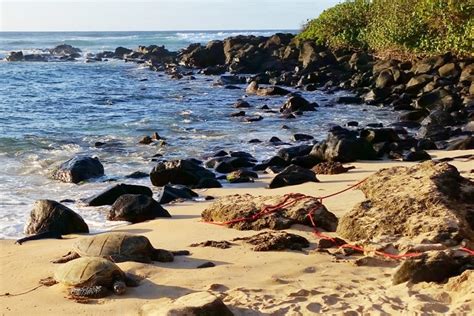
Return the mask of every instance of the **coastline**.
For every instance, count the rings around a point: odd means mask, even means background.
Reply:
[[[268,313],[275,315],[312,313],[371,313],[434,312],[464,314],[472,307],[472,299],[449,290],[442,284],[428,283],[391,285],[390,278],[393,267],[357,267],[347,262],[335,262],[331,255],[314,251],[314,237],[309,228],[297,225],[286,231],[302,235],[313,244],[303,252],[292,251],[274,252],[252,252],[248,246],[237,245],[229,249],[201,248],[189,248],[190,244],[210,240],[229,240],[236,237],[255,235],[256,231],[241,231],[200,222],[200,214],[211,202],[183,202],[166,207],[174,217],[170,219],[159,219],[123,227],[115,230],[148,236],[154,246],[172,250],[187,249],[193,253],[187,257],[176,257],[175,262],[147,264],[128,262],[118,264],[124,270],[146,277],[138,287],[131,289],[122,297],[113,296],[88,304],[80,305],[64,298],[64,289],[58,285],[48,288],[43,287],[24,295],[0,298],[3,314],[32,314],[39,315],[54,314],[97,315],[106,313],[114,315],[138,315],[141,306],[148,303],[165,304],[170,300],[194,291],[211,291],[220,297],[236,315],[258,315]],[[37,240],[18,246],[11,240],[1,240],[0,275],[0,293],[18,293],[35,287],[40,279],[51,275],[55,267],[50,260],[66,253],[76,236],[71,235],[62,240]],[[326,195],[344,189],[380,169],[400,165],[412,165],[416,163],[383,160],[379,161],[360,161],[351,163],[356,169],[337,175],[318,175],[320,182],[268,190],[264,188],[272,177],[266,175],[253,183],[237,184],[229,188],[197,190],[200,194],[217,197],[238,193],[249,193],[253,195],[273,195],[296,192],[314,196]],[[339,218],[365,197],[359,190],[351,190],[335,198],[326,200],[324,205]],[[457,167],[464,177],[472,178],[472,160],[457,159],[448,163]],[[474,150],[458,151],[429,151],[434,159],[474,154]],[[207,261],[215,262],[216,267],[196,270],[196,266]]]
[[[220,197],[245,193],[268,196],[299,193],[317,197],[340,191],[381,169],[396,166],[413,166],[419,161],[464,156],[448,162],[458,168],[462,176],[472,180],[473,135],[472,126],[473,65],[470,59],[462,60],[448,54],[414,61],[381,60],[363,51],[334,51],[307,41],[300,41],[291,34],[279,34],[268,37],[238,36],[203,44],[193,44],[180,51],[169,51],[163,46],[139,46],[138,51],[123,47],[90,55],[81,55],[80,50],[69,45],[60,45],[41,54],[10,53],[8,61],[63,61],[74,62],[79,57],[89,64],[117,58],[157,72],[175,82],[191,82],[195,75],[210,75],[218,89],[235,89],[242,98],[235,100],[230,117],[238,117],[241,124],[267,120],[267,115],[295,124],[310,112],[321,113],[319,107],[343,104],[381,106],[400,114],[398,122],[387,126],[353,121],[330,127],[328,137],[322,140],[316,135],[292,133],[291,144],[280,140],[278,131],[273,140],[246,139],[241,142],[259,142],[268,147],[278,144],[276,156],[264,161],[246,152],[227,150],[200,157],[193,156],[179,157],[158,154],[139,157],[156,164],[150,174],[144,173],[153,185],[152,192],[156,196],[160,187],[170,183],[187,185],[202,196]],[[146,264],[131,262],[118,263],[120,267],[143,278],[141,284],[120,297],[115,295],[80,305],[67,299],[64,287],[59,285],[35,288],[39,280],[51,276],[56,267],[50,261],[68,252],[78,235],[66,235],[63,240],[34,240],[20,246],[9,240],[1,240],[0,301],[4,314],[70,314],[97,315],[105,313],[135,315],[148,303],[166,306],[174,299],[195,291],[209,291],[220,297],[236,315],[303,315],[311,313],[439,313],[462,314],[472,310],[472,282],[472,270],[451,278],[446,284],[428,283],[392,285],[393,262],[376,262],[371,266],[356,266],[353,261],[316,249],[316,240],[311,227],[295,225],[286,231],[306,237],[312,243],[305,251],[255,252],[247,245],[237,243],[229,249],[190,247],[191,244],[212,240],[229,240],[256,235],[257,231],[240,231],[201,222],[201,214],[212,202],[186,202],[164,205],[172,216],[116,228],[111,231],[146,235],[155,247],[171,250],[188,249],[192,255],[176,257],[174,262]],[[267,185],[287,169],[296,170],[294,177],[299,181],[319,164],[334,161],[351,164],[356,169],[337,175],[317,175],[319,181],[268,190]],[[67,161],[58,168],[51,177],[60,181],[78,183],[91,178],[105,179],[104,169],[98,157],[78,157],[71,158],[91,163],[92,176],[74,180]],[[361,191],[352,190],[324,201],[324,205],[340,219],[365,197]],[[328,95],[340,91],[352,91],[356,96],[338,96],[319,104],[302,93],[324,90]],[[146,130],[147,135],[136,141],[145,146],[160,148],[167,143],[156,131]],[[254,106],[250,98],[273,98],[274,104]],[[231,182],[229,176],[248,183],[234,184],[221,188],[218,180]],[[92,150],[99,153],[110,144],[96,140]],[[260,173],[255,183],[249,173],[268,170],[278,176]],[[456,242],[455,246],[464,247],[466,240],[450,238],[446,242]],[[204,269],[196,269],[209,261],[216,266]],[[396,183],[394,191],[402,190],[403,183]],[[471,218],[464,214],[464,225]],[[455,195],[442,192],[448,199]],[[266,129],[272,129],[272,124],[265,124]],[[450,226],[447,219],[441,226]],[[119,182],[127,183],[125,175]]]

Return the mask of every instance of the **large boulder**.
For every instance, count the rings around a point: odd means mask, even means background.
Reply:
[[[376,80],[375,84],[376,88],[380,89],[384,89],[389,87],[395,83],[395,79],[394,78],[391,70],[390,69],[386,69],[382,71],[381,71]]]
[[[192,185],[190,186],[196,185],[203,179],[209,178],[210,179],[215,179],[214,173],[190,160],[172,160],[174,161],[161,162],[152,169],[150,176],[151,181],[154,186],[163,186],[170,183],[173,184]]]
[[[474,183],[468,179],[462,177],[454,166],[444,163],[437,163],[429,161],[410,167],[396,167],[380,170],[362,183],[359,188],[366,195],[366,200],[358,204],[349,212],[344,215],[340,221],[338,228],[339,235],[352,241],[369,241],[381,238],[392,241],[401,245],[423,243],[443,243],[447,245],[453,245],[465,240],[472,243],[474,239]]]
[[[316,174],[311,170],[295,165],[290,165],[284,169],[273,178],[269,185],[270,189],[300,184],[308,182],[318,182],[320,181],[316,178]]]
[[[372,146],[367,139],[359,137],[357,132],[351,131],[339,127],[337,128],[333,128],[329,133],[327,139],[313,146],[310,155],[313,156],[322,161],[352,162],[360,159],[365,160],[370,160],[377,159],[377,154]]]
[[[460,75],[460,70],[458,66],[454,63],[447,63],[439,68],[438,71],[438,72],[441,77],[445,77],[452,78],[456,77]]]
[[[119,197],[112,206],[108,215],[108,220],[117,221],[128,221],[132,223],[136,223],[157,218],[158,217],[172,217],[159,203],[149,196],[140,194],[124,194]]]
[[[180,61],[184,64],[192,67],[203,68],[212,66],[221,65],[225,63],[225,57],[223,49],[223,42],[217,40],[215,41],[211,41],[204,47],[199,44],[193,44],[183,51],[180,56]]]
[[[140,312],[140,316],[230,316],[234,315],[222,301],[222,300],[209,292],[196,292],[181,297],[168,304],[147,304],[143,305]]]
[[[147,186],[124,184],[117,184],[93,196],[83,199],[83,202],[89,206],[93,206],[112,205],[121,195],[128,194],[141,194],[146,195],[152,197],[153,193],[150,188],[146,187]]]
[[[460,101],[458,97],[454,94],[446,89],[439,88],[424,94],[416,101],[417,108],[428,109],[428,110],[439,109],[452,112],[453,110],[458,109],[460,105]]]
[[[474,266],[474,256],[456,251],[432,251],[424,253],[421,256],[408,259],[402,262],[394,273],[392,279],[394,285],[409,281],[412,283],[427,282],[443,282],[454,276],[459,275],[467,269],[472,269]]]
[[[228,224],[228,227],[234,228],[240,230],[259,230],[268,228],[278,230],[290,228],[294,224],[299,224],[312,226],[310,216],[312,217],[317,226],[322,228],[327,231],[335,231],[338,223],[337,217],[323,206],[317,198],[308,196],[289,205],[276,209],[273,213],[247,221],[239,221]],[[221,198],[204,210],[201,215],[204,221],[211,222],[226,222],[241,218],[250,218],[261,212],[265,207],[279,205],[286,201],[290,201],[292,199],[284,196],[255,196],[248,194],[241,195],[237,194]]]
[[[406,85],[406,91],[410,93],[415,93],[417,92],[432,80],[433,80],[433,75],[421,74],[410,79]]]
[[[97,157],[80,156],[76,156],[60,165],[56,170],[54,170],[51,177],[54,179],[64,182],[77,183],[94,178],[104,176],[104,170],[103,166]]]
[[[25,228],[25,234],[39,234],[49,232],[54,232],[61,235],[65,234],[80,233],[88,233],[89,229],[87,225],[80,215],[76,213],[67,207],[55,201],[49,200],[39,200],[34,203],[33,210],[31,211],[29,220]]]
[[[298,60],[302,65],[302,67],[306,72],[318,70],[319,67],[328,65],[336,63],[336,59],[331,52],[326,50],[323,46],[317,46],[314,42],[310,41],[306,41],[301,44]]]

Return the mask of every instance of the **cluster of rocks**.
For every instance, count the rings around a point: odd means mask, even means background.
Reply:
[[[6,61],[14,62],[21,61],[44,62],[49,61],[75,61],[77,57],[81,57],[81,50],[70,45],[62,44],[50,49],[41,50],[40,53],[27,54],[20,51],[14,51],[9,53],[5,58]],[[89,58],[93,58],[93,56],[89,56]]]
[[[307,91],[324,89],[330,92],[339,89],[351,90],[357,94],[352,97],[339,97],[334,102],[354,104],[365,103],[380,106],[388,106],[400,113],[398,127],[419,128],[418,137],[434,142],[447,140],[453,137],[462,138],[464,142],[457,144],[457,148],[472,147],[472,119],[474,111],[474,100],[472,96],[474,92],[474,65],[469,58],[461,59],[448,54],[410,61],[386,60],[378,59],[366,52],[355,52],[348,50],[332,50],[309,41],[302,41],[289,34],[279,33],[269,37],[259,36],[237,36],[218,41],[211,41],[207,45],[193,44],[173,56],[173,64],[167,64],[160,67],[154,64],[153,69],[167,71],[176,78],[180,78],[187,74],[193,74],[188,69],[197,69],[204,74],[215,75],[230,72],[236,74],[253,74],[249,76],[222,76],[219,81],[225,85],[249,82],[246,93],[263,96],[288,95],[289,91],[276,85],[292,86]],[[279,111],[293,118],[290,114],[313,110],[318,106],[296,95],[289,98]],[[123,56],[133,56],[150,63],[147,56],[140,49]]]
[[[235,74],[221,76],[217,83],[233,89],[235,84],[249,83],[245,93],[263,96],[290,96],[279,110],[284,117],[291,118],[306,111],[313,111],[319,106],[277,85],[289,86],[308,91],[323,89],[330,93],[340,89],[353,91],[356,95],[339,97],[333,101],[337,104],[358,104],[363,103],[387,107],[399,112],[399,122],[395,123],[395,131],[402,132],[402,127],[418,129],[417,138],[424,141],[420,144],[411,143],[410,148],[425,150],[438,148],[461,149],[474,149],[473,131],[474,103],[474,65],[471,58],[460,58],[447,54],[406,61],[379,59],[364,51],[351,51],[346,49],[332,50],[310,41],[302,41],[290,34],[277,33],[272,36],[237,36],[209,42],[205,45],[193,44],[178,52],[171,52],[161,45],[140,46],[135,50],[119,47],[112,51],[103,52],[87,57],[91,60],[115,58],[147,65],[154,71],[163,71],[175,79],[192,76],[197,72],[207,75],[219,75],[229,72]],[[44,52],[59,59],[72,60],[80,54],[80,50],[69,45],[61,45]],[[24,55],[20,52],[13,52],[5,58],[9,61],[30,60],[44,60],[41,56]],[[262,120],[262,116],[247,116],[243,121],[252,122]],[[398,156],[400,149],[399,140],[391,140],[398,143],[389,147]],[[241,101],[238,108],[247,107],[248,103]],[[412,154],[409,158],[427,156],[423,154]],[[241,111],[235,114],[245,116],[245,112]],[[152,142],[148,136],[143,142]],[[456,141],[447,143],[453,137]]]

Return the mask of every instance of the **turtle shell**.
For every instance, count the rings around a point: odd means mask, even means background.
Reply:
[[[68,262],[63,265],[59,266],[54,275],[54,279],[58,282],[70,286],[88,286],[101,285],[110,288],[116,280],[124,279],[125,277],[124,273],[117,265],[110,261],[102,258],[86,257],[84,258],[79,258]]]
[[[82,257],[102,257],[106,258],[111,257],[117,262],[129,260],[131,261],[150,262],[154,247],[153,248],[149,240],[144,236],[119,233],[107,233],[91,237],[81,238],[74,244],[73,249],[76,252]]]

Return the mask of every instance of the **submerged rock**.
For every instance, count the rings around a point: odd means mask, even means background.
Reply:
[[[120,196],[111,207],[107,219],[114,221],[128,221],[132,223],[136,223],[157,218],[158,217],[171,217],[171,215],[156,201],[152,198],[146,195],[134,194],[126,194]]]
[[[39,200],[34,203],[33,210],[31,211],[29,220],[25,228],[25,234],[38,234],[48,232],[55,232],[61,235],[65,234],[80,233],[88,233],[89,229],[87,225],[80,215],[76,213],[67,207],[55,201],[49,200]]]
[[[263,217],[256,218],[255,220],[241,221],[234,223],[229,223],[229,227],[241,230],[259,230],[267,228],[280,230],[288,228],[295,224],[301,224],[311,226],[311,221],[308,215],[311,210],[313,210],[312,216],[317,226],[329,231],[334,231],[337,226],[338,220],[336,216],[330,212],[321,204],[317,198],[307,196],[303,199],[297,201],[293,204],[288,206],[279,208],[274,212]],[[254,196],[247,194],[241,195],[237,194],[221,198],[216,201],[203,211],[201,215],[204,221],[213,222],[225,222],[240,218],[249,218],[255,215],[267,206],[277,205],[288,199],[283,196],[264,197],[262,196]]]
[[[22,51],[13,51],[8,54],[5,59],[10,62],[21,61],[24,59],[24,56]]]
[[[311,103],[302,97],[300,96],[291,96],[280,109],[280,112],[287,112],[308,111],[314,111],[317,106],[317,104],[315,103]]]
[[[101,163],[98,158],[94,157],[95,158],[84,156],[77,156],[60,165],[52,174],[51,178],[65,182],[78,183],[89,179],[104,176],[104,169]]]
[[[352,241],[375,240],[382,237],[390,239],[395,242],[415,244],[420,243],[443,243],[447,245],[452,245],[467,239],[471,244],[474,240],[474,210],[472,206],[474,202],[474,183],[470,180],[462,177],[454,166],[444,163],[437,163],[429,161],[410,167],[395,167],[381,170],[371,176],[358,187],[366,195],[366,200],[358,204],[341,218],[338,228],[338,234]]]

